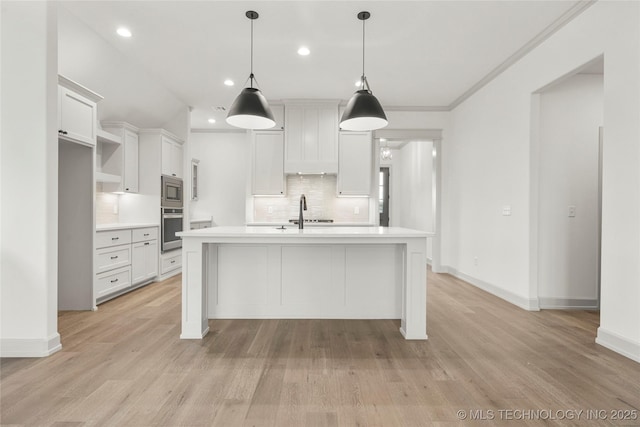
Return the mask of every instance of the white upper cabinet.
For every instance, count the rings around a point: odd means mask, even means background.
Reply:
[[[60,75],[58,81],[58,137],[66,140],[92,146],[96,145],[97,119],[97,104],[103,97],[78,84]]]
[[[264,130],[271,131],[280,131],[284,130],[285,123],[284,110],[284,105],[274,105],[270,104],[271,110],[274,116],[274,119],[276,123],[274,127],[269,129]]]
[[[126,122],[102,122],[102,130],[119,138],[122,144],[115,144],[106,140],[103,133],[98,133],[98,149],[97,154],[98,170],[103,173],[105,183],[103,189],[109,191],[135,193],[139,193],[139,143],[138,128]],[[120,180],[111,184],[106,184],[111,176],[119,176]],[[98,181],[102,180],[98,174]]]
[[[253,169],[252,180],[252,194],[257,195],[284,195],[285,189],[285,185],[283,164],[284,136],[282,131],[254,131],[252,134],[252,165]]]
[[[284,165],[285,173],[338,173],[338,102],[285,103],[285,142]]]
[[[178,141],[165,135],[162,135],[161,149],[162,163],[161,173],[164,175],[175,176],[173,177],[183,178],[183,151],[182,144]]]
[[[371,192],[372,162],[372,156],[373,146],[371,132],[340,132],[339,139],[339,151],[340,158],[337,185],[338,195],[347,196],[369,196]]]

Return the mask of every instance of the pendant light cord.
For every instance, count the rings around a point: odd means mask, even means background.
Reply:
[[[251,34],[250,53],[251,57],[250,58],[250,87],[253,88],[253,82],[254,78],[253,69],[253,23],[254,19],[250,19],[251,23]]]
[[[362,89],[364,89],[366,80],[365,73],[365,21],[364,19],[362,20],[363,26],[363,31],[362,29],[363,34],[362,41],[363,50],[362,67],[363,70],[362,75]]]

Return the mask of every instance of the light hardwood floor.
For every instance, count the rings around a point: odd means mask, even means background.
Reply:
[[[640,425],[640,420],[612,421],[612,415],[631,415],[640,409],[640,365],[594,343],[599,313],[579,311],[527,312],[450,276],[428,273],[428,341],[405,341],[398,332],[399,321],[323,320],[210,320],[211,331],[203,341],[180,341],[180,276],[144,288],[101,305],[97,312],[64,312],[58,317],[63,350],[44,359],[1,359],[1,425],[106,426],[207,426],[344,426],[569,425]],[[466,411],[467,419],[461,420],[457,411]],[[469,417],[494,419],[471,422]],[[585,410],[580,416],[565,411]],[[588,420],[587,410],[607,411],[591,414]],[[574,420],[558,420],[565,415]]]

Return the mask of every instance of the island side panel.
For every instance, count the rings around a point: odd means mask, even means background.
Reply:
[[[426,270],[427,266],[426,261],[426,249],[425,238],[418,238],[412,239],[408,238],[406,243],[405,258],[404,302],[404,306],[402,324],[400,331],[406,339],[424,340],[427,339],[426,326],[426,307],[427,295]]]
[[[203,240],[191,238],[189,239],[183,239],[182,260],[183,269],[182,284],[182,326],[181,339],[201,339],[209,332],[208,321],[206,313],[207,302],[206,269],[202,268],[208,261],[206,258],[207,251],[203,249]]]

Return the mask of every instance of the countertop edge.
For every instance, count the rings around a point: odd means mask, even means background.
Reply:
[[[160,224],[156,223],[113,223],[111,224],[104,224],[96,225],[96,230],[97,232],[101,231],[105,231],[125,229],[145,228],[150,227],[160,227]]]

